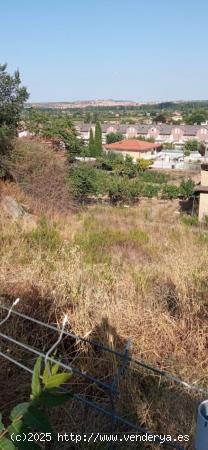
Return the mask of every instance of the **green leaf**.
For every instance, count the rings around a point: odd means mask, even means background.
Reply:
[[[2,415],[0,412],[0,431],[1,433],[4,429],[5,431],[5,427],[2,421]]]
[[[32,394],[33,398],[38,397],[41,391],[40,378],[40,371],[42,359],[42,357],[39,357],[36,362],[34,367],[32,379]]]
[[[53,365],[51,369],[51,374],[53,375],[57,374],[58,371],[60,366],[59,363],[57,363]]]
[[[43,375],[43,376],[42,380],[44,385],[46,386],[49,378],[51,376],[49,370],[49,365],[47,365],[44,370]]]
[[[0,450],[15,450],[16,447],[14,445],[11,441],[3,436],[2,439],[0,436]]]
[[[71,393],[62,393],[52,389],[49,391],[43,391],[40,396],[40,401],[42,401],[45,406],[51,406],[49,407],[56,406],[57,406],[65,404],[65,403],[73,398],[73,394]]]
[[[66,382],[72,377],[72,373],[59,373],[61,374],[51,375],[47,382],[46,387],[48,389],[56,387],[58,387],[62,384]]]
[[[24,423],[30,427],[34,430],[45,432],[50,432],[52,433],[53,431],[47,417],[46,416],[42,411],[31,406],[30,407],[24,416]]]
[[[29,444],[26,440],[25,442],[18,442],[18,450],[28,450],[28,447],[31,450],[38,450],[43,448],[41,447],[36,443],[34,442],[29,442]]]
[[[16,418],[22,416],[27,412],[30,405],[30,403],[29,402],[25,402],[20,404],[19,404],[15,406],[11,412],[10,417],[10,418],[12,421]]]
[[[30,429],[24,425],[23,421],[20,421],[16,423],[12,423],[8,428],[10,435],[13,433],[13,438],[15,442],[16,435],[22,434],[22,437],[24,432],[27,436],[30,431]],[[27,439],[24,441],[17,441],[18,450],[28,450],[28,446],[31,450],[36,450],[40,449],[39,445],[34,442],[30,442],[29,444]]]
[[[23,425],[23,421],[21,418],[20,420],[14,419],[10,425],[9,424],[8,431],[10,435],[13,433],[16,435],[17,434],[21,434],[22,429]]]

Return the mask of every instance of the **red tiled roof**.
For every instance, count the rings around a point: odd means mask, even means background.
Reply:
[[[104,145],[105,149],[108,150],[138,152],[147,152],[157,148],[161,148],[161,144],[157,143],[138,140],[134,139],[129,139],[131,140],[124,140],[109,144]]]

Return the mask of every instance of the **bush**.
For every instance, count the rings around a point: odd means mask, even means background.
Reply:
[[[124,139],[124,135],[123,137],[122,133],[118,132],[114,133],[112,132],[108,134],[107,133],[106,140],[107,144],[109,144],[120,141]]]
[[[97,158],[96,165],[96,167],[102,169],[102,170],[106,170],[113,171],[117,164],[122,164],[124,161],[123,155],[121,154],[117,154],[113,152],[109,152],[107,153],[103,153],[102,157]]]
[[[97,177],[97,173],[95,168],[85,163],[81,163],[73,166],[71,170],[71,174],[70,180],[72,191],[76,199],[83,200],[90,194],[93,195],[97,195],[98,193]]]
[[[115,163],[115,170],[114,168],[115,173],[121,176],[125,176],[129,178],[133,178],[136,177],[138,170],[136,165],[135,165],[131,156],[126,155],[125,159],[123,161]]]
[[[139,189],[137,184],[135,183],[130,182],[127,178],[122,179],[118,177],[113,179],[111,184],[109,188],[109,192],[110,203],[115,204],[134,201],[139,195]]]
[[[174,199],[179,197],[180,195],[180,188],[174,185],[164,185],[162,191],[162,198],[169,199]]]
[[[62,241],[59,232],[54,224],[49,224],[44,216],[40,219],[38,226],[37,227],[37,228],[25,234],[25,237],[28,243],[32,243],[34,246],[35,244],[39,247],[48,251],[53,251],[58,249],[61,245]]]
[[[36,208],[40,211],[44,212],[49,209],[56,211],[61,211],[65,213],[72,210],[74,202],[70,193],[67,181],[68,175],[68,164],[65,158],[52,148],[36,140],[24,139],[18,139],[11,156],[8,169],[14,180],[20,185],[21,189],[35,201]]]
[[[181,197],[187,198],[191,197],[192,193],[193,195],[193,191],[195,184],[195,183],[190,179],[186,181],[185,180],[181,182],[180,187],[180,194],[183,196]]]
[[[154,171],[150,170],[152,171],[140,172],[138,175],[138,177],[141,181],[148,182],[156,183],[161,184],[166,183],[169,177],[167,174],[162,173],[155,171]]]
[[[198,145],[199,145],[197,140],[193,139],[191,140],[189,140],[185,143],[184,148],[184,154],[185,156],[189,156],[191,151],[192,152],[195,151],[195,153],[198,149]]]
[[[160,189],[160,186],[158,185],[153,184],[149,183],[145,183],[143,186],[142,193],[143,196],[148,198],[157,197],[159,193]]]
[[[140,173],[140,171],[144,172],[145,171],[150,167],[152,166],[153,162],[152,160],[141,159],[137,159],[136,165],[137,167],[137,169]]]

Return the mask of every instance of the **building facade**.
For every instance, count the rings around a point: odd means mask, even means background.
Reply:
[[[194,139],[208,143],[208,125],[180,125],[158,124],[147,125],[143,124],[126,125],[118,124],[106,124],[108,123],[100,125],[102,126],[102,134],[103,144],[107,143],[106,142],[106,136],[111,133],[122,133],[125,139],[131,139],[140,136],[144,138],[153,138],[155,142],[162,143],[172,143],[175,145],[182,145],[189,140]],[[89,140],[90,130],[91,127],[94,132],[95,126],[94,124],[77,124],[76,127],[78,133],[81,138],[86,142]]]
[[[137,140],[135,139],[128,139],[110,144],[105,144],[104,146],[104,150],[108,153],[119,153],[123,155],[124,157],[127,156],[131,156],[136,163],[137,158],[138,159],[143,159],[154,160],[161,149],[161,144]]]

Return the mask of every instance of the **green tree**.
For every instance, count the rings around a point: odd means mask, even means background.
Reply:
[[[93,113],[92,122],[95,123],[98,121],[98,113],[96,112]]]
[[[110,132],[112,133],[107,134],[106,139],[106,143],[109,144],[120,141],[124,139],[124,137],[121,132],[115,132],[117,133]]]
[[[166,123],[167,121],[167,115],[163,113],[160,113],[156,115],[155,119],[154,119],[156,123],[162,122],[160,123]]]
[[[90,129],[90,134],[88,147],[89,149],[89,155],[92,157],[94,157],[96,152],[95,151],[95,145],[93,131],[91,127]]]
[[[95,133],[94,145],[95,153],[96,156],[100,156],[102,152],[102,131],[101,126],[99,122],[96,122]]]
[[[12,148],[13,144],[13,140],[16,135],[17,126],[20,119],[20,115],[25,101],[28,99],[29,95],[25,87],[21,86],[21,81],[19,71],[15,71],[14,75],[10,75],[6,70],[8,65],[4,64],[5,65],[0,65],[0,167],[1,173],[4,173],[4,156],[8,154]]]
[[[185,156],[189,156],[191,152],[196,151],[198,151],[198,141],[194,139],[193,140],[189,140],[185,143],[184,148],[184,154]]]
[[[84,201],[87,197],[89,195],[97,195],[98,191],[97,180],[97,172],[95,168],[85,163],[80,163],[82,164],[75,165],[72,169],[70,175],[70,183],[74,197],[78,199],[80,201]]]
[[[195,111],[186,117],[185,120],[187,124],[196,124],[200,125],[201,123],[206,121],[208,118],[208,112],[206,110],[200,109]]]
[[[91,114],[88,110],[88,112],[86,112],[84,120],[85,123],[91,123]]]
[[[83,143],[77,138],[77,134],[72,122],[71,117],[66,113],[64,114],[47,112],[34,109],[28,111],[25,119],[30,132],[37,136],[41,136],[53,140],[58,146],[62,145],[68,152],[70,156],[70,161],[73,161],[75,155],[80,153]]]

